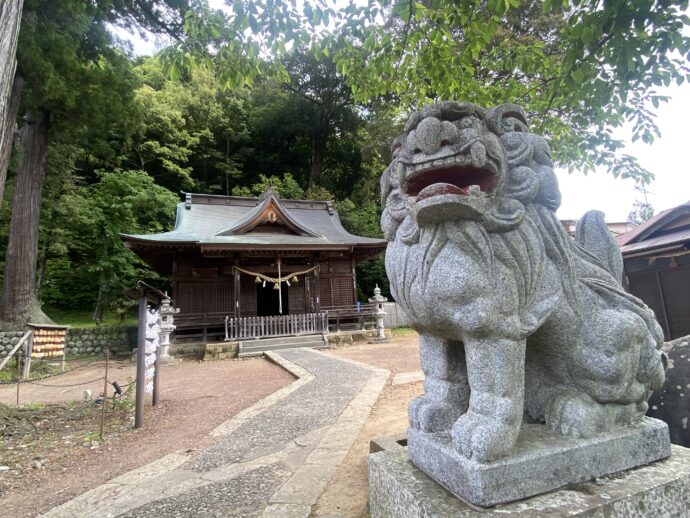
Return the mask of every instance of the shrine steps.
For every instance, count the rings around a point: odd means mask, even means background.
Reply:
[[[284,349],[299,348],[309,348],[320,349],[329,347],[328,337],[324,334],[317,334],[313,335],[304,335],[239,341],[238,358],[247,357],[260,355],[264,352]]]

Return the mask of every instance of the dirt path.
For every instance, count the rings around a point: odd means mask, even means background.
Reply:
[[[403,434],[407,428],[407,405],[411,399],[423,393],[422,381],[392,386],[391,381],[396,374],[416,371],[420,370],[417,333],[411,332],[402,334],[395,334],[392,342],[376,345],[364,344],[336,350],[332,354],[352,359],[391,370],[391,377],[375,405],[366,423],[344,460],[340,465],[317,503],[316,514],[321,516],[330,514],[348,517],[368,517],[368,491],[367,458],[370,440],[376,437]]]
[[[88,440],[84,446],[84,430],[73,424],[77,430],[63,430],[34,437],[23,445],[15,446],[26,451],[19,464],[9,464],[11,469],[0,473],[0,508],[3,516],[34,516],[114,477],[178,450],[200,450],[210,445],[212,440],[208,432],[243,409],[293,381],[295,377],[262,358],[244,361],[225,361],[209,363],[185,363],[164,367],[161,384],[161,404],[154,409],[147,405],[144,428],[139,430],[115,428],[106,431],[106,440],[95,448]],[[48,400],[63,401],[74,396],[73,392],[30,385],[21,389],[26,401]],[[102,376],[101,367],[81,370],[59,379],[61,384]],[[11,441],[7,441],[0,454],[0,465],[5,465],[8,458],[18,458]],[[123,365],[114,378],[125,382],[133,373],[133,365]],[[30,467],[32,456],[45,456],[44,468],[36,469]],[[1,387],[0,401],[11,400],[14,387]],[[102,382],[93,394],[102,392]],[[82,386],[77,389],[77,398],[81,397]],[[94,415],[91,424],[98,421]]]

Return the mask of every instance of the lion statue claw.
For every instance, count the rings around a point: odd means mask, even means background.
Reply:
[[[393,160],[381,178],[383,203],[382,226],[387,240],[386,267],[393,295],[420,334],[421,365],[425,375],[425,395],[412,401],[409,408],[410,425],[419,431],[449,433],[455,448],[465,456],[486,463],[511,452],[525,415],[566,436],[587,437],[640,420],[646,411],[648,396],[664,382],[664,363],[660,347],[664,336],[651,310],[621,288],[622,259],[600,212],[589,212],[580,222],[575,241],[568,235],[556,217],[560,194],[547,142],[528,130],[526,115],[520,107],[508,104],[487,110],[470,103],[446,102],[432,105],[409,117],[404,133],[393,142]]]

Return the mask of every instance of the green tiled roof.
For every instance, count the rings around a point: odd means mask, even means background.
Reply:
[[[385,247],[385,240],[352,235],[343,228],[338,215],[329,202],[313,201],[281,200],[269,192],[260,198],[254,198],[197,194],[186,194],[186,201],[177,205],[177,218],[174,230],[162,233],[139,235],[121,234],[123,241],[133,248],[149,245],[195,245],[206,248],[215,246],[233,248],[305,247],[312,248]],[[292,229],[263,227],[246,231],[246,226],[266,204],[267,198],[271,198],[289,218]],[[243,228],[243,233],[233,233],[238,228]],[[293,229],[302,230],[298,235]]]

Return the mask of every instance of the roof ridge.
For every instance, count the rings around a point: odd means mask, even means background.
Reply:
[[[206,198],[220,200],[239,200],[260,202],[266,199],[259,196],[245,196],[223,195],[200,193],[194,193],[182,191],[180,192],[190,200],[191,204],[203,204],[203,198]],[[321,204],[327,207],[333,204],[336,200],[321,200],[299,199],[279,198],[282,202],[291,203],[316,204]]]

